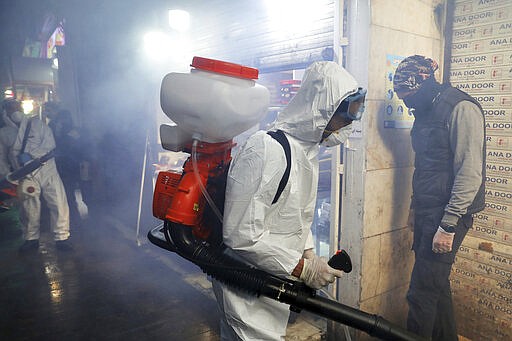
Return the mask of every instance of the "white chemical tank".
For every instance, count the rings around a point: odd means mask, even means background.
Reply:
[[[185,134],[194,135],[202,141],[212,143],[228,141],[258,123],[266,115],[269,104],[269,92],[267,88],[254,82],[258,77],[258,70],[237,64],[199,57],[193,57],[191,73],[170,73],[165,76],[162,82],[160,96],[161,106],[164,113],[177,124],[177,128]]]

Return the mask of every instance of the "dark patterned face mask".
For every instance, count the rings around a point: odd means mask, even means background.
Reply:
[[[423,106],[422,104],[425,104],[423,100],[424,99],[418,92],[413,94],[412,94],[404,98],[403,99],[404,104],[410,109],[414,109],[419,108]]]
[[[434,60],[418,55],[413,55],[402,60],[396,70],[393,79],[394,92],[405,91],[413,91],[418,90],[424,81],[429,78],[433,78],[434,73],[438,68],[438,64]]]
[[[403,101],[406,106],[411,109],[424,110],[429,109],[432,104],[434,99],[439,92],[438,85],[433,76],[422,83],[418,90],[414,93],[410,95],[403,98]]]

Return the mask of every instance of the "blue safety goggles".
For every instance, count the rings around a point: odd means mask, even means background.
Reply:
[[[349,120],[360,120],[365,108],[364,104],[367,90],[359,87],[357,92],[349,96],[345,99],[341,103],[336,110],[335,115],[340,115]]]

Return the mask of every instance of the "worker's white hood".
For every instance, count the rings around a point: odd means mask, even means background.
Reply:
[[[286,108],[279,114],[274,126],[275,129],[280,129],[301,140],[314,143],[320,143],[323,131],[341,102],[350,95],[356,93],[358,89],[358,85],[354,77],[347,72],[344,68],[333,62],[315,62],[306,69],[299,92],[292,99]]]

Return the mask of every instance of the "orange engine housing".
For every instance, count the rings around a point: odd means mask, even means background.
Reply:
[[[166,215],[167,210],[170,206],[175,193],[182,174],[180,173],[168,171],[160,171],[158,175],[153,197],[153,215],[159,219],[164,220]]]
[[[212,222],[205,219],[204,214],[208,204],[202,191],[200,181],[203,187],[207,189],[209,194],[212,189],[209,185],[209,180],[219,176],[225,171],[231,160],[231,149],[234,145],[232,140],[227,142],[215,143],[198,142],[196,149],[196,156],[197,175],[195,172],[192,157],[187,158],[182,173],[167,171],[162,171],[158,175],[153,198],[153,215],[160,219],[191,227],[195,236],[205,240],[211,235]],[[186,152],[190,152],[192,148],[188,145]]]

